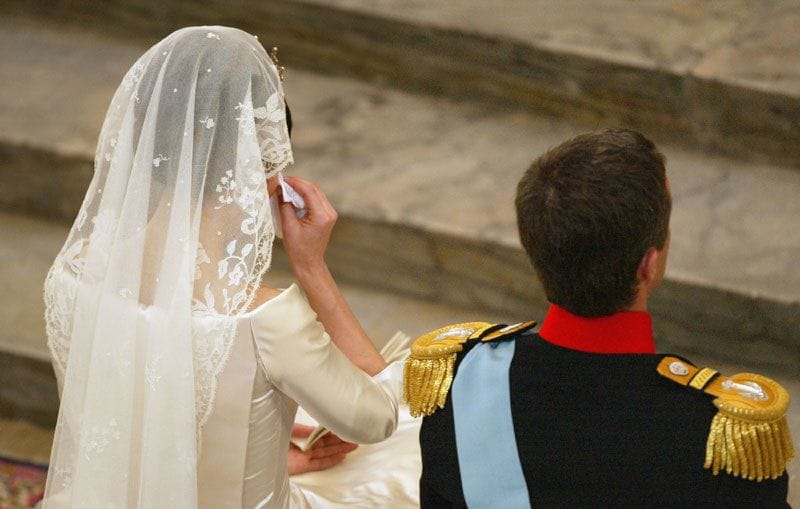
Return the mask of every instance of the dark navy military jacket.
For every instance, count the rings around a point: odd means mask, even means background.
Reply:
[[[563,348],[547,342],[536,334],[528,333],[516,337],[515,351],[510,368],[511,409],[518,452],[532,506],[561,507],[787,507],[788,476],[784,473],[779,479],[755,482],[721,473],[716,476],[703,467],[710,424],[716,412],[710,395],[677,384],[659,375],[656,368],[664,354],[595,354]],[[421,504],[422,509],[466,507],[460,477],[454,431],[451,392],[444,407],[424,419],[420,434],[422,455]],[[457,358],[456,367],[477,342],[468,342]],[[491,430],[486,431],[486,440],[492,440]],[[504,508],[503,500],[498,500],[496,508]]]

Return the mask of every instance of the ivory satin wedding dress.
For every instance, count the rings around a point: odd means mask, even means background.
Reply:
[[[372,498],[348,495],[349,487],[335,476],[328,475],[329,485],[317,485],[301,489],[289,482],[286,466],[290,435],[298,403],[315,419],[346,440],[365,444],[381,441],[393,432],[397,423],[397,400],[401,389],[402,363],[394,363],[372,378],[358,369],[335,347],[297,286],[292,285],[277,296],[241,316],[230,355],[218,382],[215,406],[202,431],[202,452],[198,466],[198,503],[200,508],[281,508],[330,507],[341,496],[348,497],[356,506],[375,507],[391,502],[385,495]],[[378,485],[370,480],[371,471],[361,468],[353,482]],[[392,464],[391,458],[384,457],[387,466]]]
[[[61,400],[43,508],[149,508],[302,507],[309,498],[287,479],[286,455],[297,402],[323,425],[347,440],[369,443],[387,438],[397,425],[399,364],[392,365],[374,378],[356,369],[332,343],[296,285],[251,311],[250,306],[270,264],[275,233],[265,182],[293,162],[282,86],[277,68],[256,38],[237,29],[214,26],[180,29],[152,47],[130,68],[112,99],[99,138],[92,181],[73,226],[45,281],[47,340],[60,388]]]
[[[199,466],[200,506],[212,508],[237,507],[306,507],[308,503],[303,491],[289,483],[286,466],[290,434],[298,403],[312,416],[345,440],[361,443],[378,442],[388,437],[396,429],[398,386],[402,377],[402,364],[395,362],[372,379],[354,366],[332,343],[297,287],[293,285],[279,295],[241,318],[231,356],[220,378],[216,406],[203,431],[203,452]]]

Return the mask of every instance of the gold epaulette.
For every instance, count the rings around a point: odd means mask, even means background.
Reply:
[[[489,324],[484,322],[471,322],[452,325],[432,331],[420,337],[413,342],[404,367],[404,396],[412,416],[430,415],[438,408],[443,408],[453,379],[456,356],[463,348],[464,343],[470,340],[493,341],[523,332],[535,326],[536,322],[526,322],[510,326]]]
[[[698,368],[681,359],[674,357],[664,357],[657,368],[660,374],[682,385],[703,391],[715,397],[713,404],[719,409],[712,421],[707,442],[704,467],[711,470],[715,476],[722,470],[733,476],[759,481],[769,478],[774,479],[782,475],[794,452],[786,416],[790,398],[786,390],[776,382],[766,377],[751,373],[740,373],[727,378],[711,368]]]

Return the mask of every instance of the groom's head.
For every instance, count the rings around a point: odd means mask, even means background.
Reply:
[[[521,241],[544,287],[548,300],[578,315],[590,317],[607,315],[630,308],[640,291],[648,294],[661,280],[666,262],[671,204],[663,157],[650,140],[633,130],[607,129],[580,135],[552,149],[534,161],[518,184],[516,203],[518,225]]]

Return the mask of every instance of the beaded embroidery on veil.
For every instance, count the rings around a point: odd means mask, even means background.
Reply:
[[[216,383],[228,357],[236,330],[237,316],[246,311],[270,262],[274,233],[265,179],[293,162],[279,72],[255,37],[227,27],[195,27],[177,31],[151,48],[131,67],[113,97],[99,138],[94,175],[75,222],[45,281],[47,336],[55,367],[63,376],[62,398],[44,504],[46,508],[79,503],[82,507],[145,506],[196,507],[196,472],[200,432],[213,408]]]

